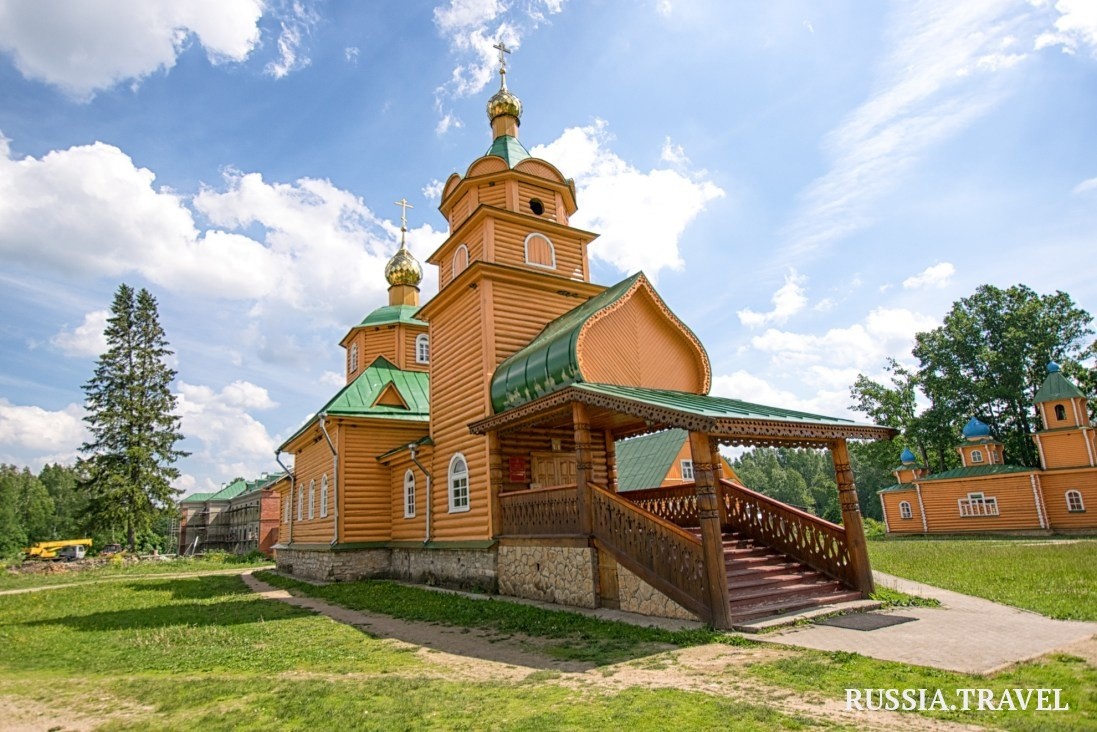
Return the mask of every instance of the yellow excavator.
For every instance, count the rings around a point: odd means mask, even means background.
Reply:
[[[26,559],[34,560],[54,561],[82,559],[94,541],[89,538],[67,540],[39,542],[25,550]]]

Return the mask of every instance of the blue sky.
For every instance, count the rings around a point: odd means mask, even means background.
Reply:
[[[909,361],[913,334],[937,325],[952,302],[985,283],[1067,291],[1089,312],[1097,311],[1094,245],[1097,220],[1097,4],[1087,0],[926,0],[922,2],[612,2],[557,0],[366,3],[342,1],[0,0],[0,461],[39,468],[46,461],[72,462],[84,437],[81,386],[91,374],[112,293],[121,281],[153,291],[172,347],[187,457],[178,487],[189,493],[276,468],[272,451],[342,384],[343,357],[338,342],[349,326],[386,301],[382,268],[398,242],[399,198],[411,200],[409,246],[421,260],[444,239],[444,221],[436,209],[441,181],[469,165],[491,142],[483,106],[498,84],[491,45],[503,38],[513,49],[507,81],[524,103],[521,140],[577,181],[580,211],[573,224],[602,233],[591,249],[594,281],[608,285],[641,268],[710,350],[716,394],[838,415],[848,414],[848,388],[858,373],[878,375],[887,356]],[[429,272],[423,299],[437,289]]]

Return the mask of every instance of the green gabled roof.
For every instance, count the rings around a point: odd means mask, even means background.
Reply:
[[[195,493],[183,498],[180,502],[180,504],[185,503],[203,503],[215,494],[212,492],[203,492],[201,493]]]
[[[508,135],[503,135],[494,139],[492,144],[484,156],[494,156],[502,158],[507,164],[509,168],[513,168],[520,162],[531,157],[531,155],[516,137]]]
[[[365,417],[424,422],[429,421],[429,375],[425,372],[401,370],[383,357],[379,357],[357,377],[340,391],[297,431],[280,446],[279,451],[303,433],[320,414]],[[395,388],[409,407],[405,408],[374,403],[389,384]]]
[[[374,326],[399,323],[425,326],[429,325],[424,321],[419,320],[414,317],[421,307],[414,305],[389,305],[377,309],[368,314],[358,327],[369,326]]]
[[[637,273],[601,293],[549,323],[528,345],[502,362],[493,375],[491,387],[492,406],[496,413],[514,407],[581,380],[576,349],[579,332],[587,321],[598,312],[614,303],[625,294],[643,274]]]
[[[687,438],[687,431],[679,428],[623,440],[616,443],[616,454],[618,481],[618,491],[630,491],[656,487],[661,485],[674,460]]]
[[[248,482],[242,478],[234,481],[212,495],[208,496],[207,501],[212,501],[229,500],[247,491],[248,487]]]
[[[1085,397],[1078,387],[1065,377],[1060,371],[1056,370],[1048,374],[1046,378],[1034,397],[1034,402],[1037,403],[1081,397]]]
[[[918,481],[950,479],[974,477],[997,474],[1005,474],[1023,472],[1039,472],[1038,468],[1004,464],[985,465],[955,468],[950,470],[925,476]]]
[[[915,490],[916,486],[911,483],[901,483],[884,488],[877,491],[877,494],[888,492],[894,492],[911,490]]]

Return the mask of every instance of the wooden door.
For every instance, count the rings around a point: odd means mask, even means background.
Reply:
[[[576,483],[576,461],[575,456],[567,453],[533,453],[531,456],[533,477],[535,485],[542,488]]]

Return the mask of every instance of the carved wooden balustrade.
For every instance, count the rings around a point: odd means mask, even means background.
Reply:
[[[577,485],[568,485],[501,493],[499,503],[501,509],[500,534],[504,536],[555,536],[580,534]]]
[[[849,552],[844,528],[727,480],[721,479],[719,497],[726,512],[725,531],[734,531],[785,554],[852,587],[856,588],[856,577]]]
[[[593,533],[598,546],[612,555],[617,562],[655,588],[706,621],[712,621],[702,543],[698,537],[671,522],[652,514],[623,497],[592,484]]]
[[[681,527],[696,527],[700,525],[697,503],[696,487],[694,483],[687,483],[672,487],[648,489],[628,492],[621,495],[647,511]]]

